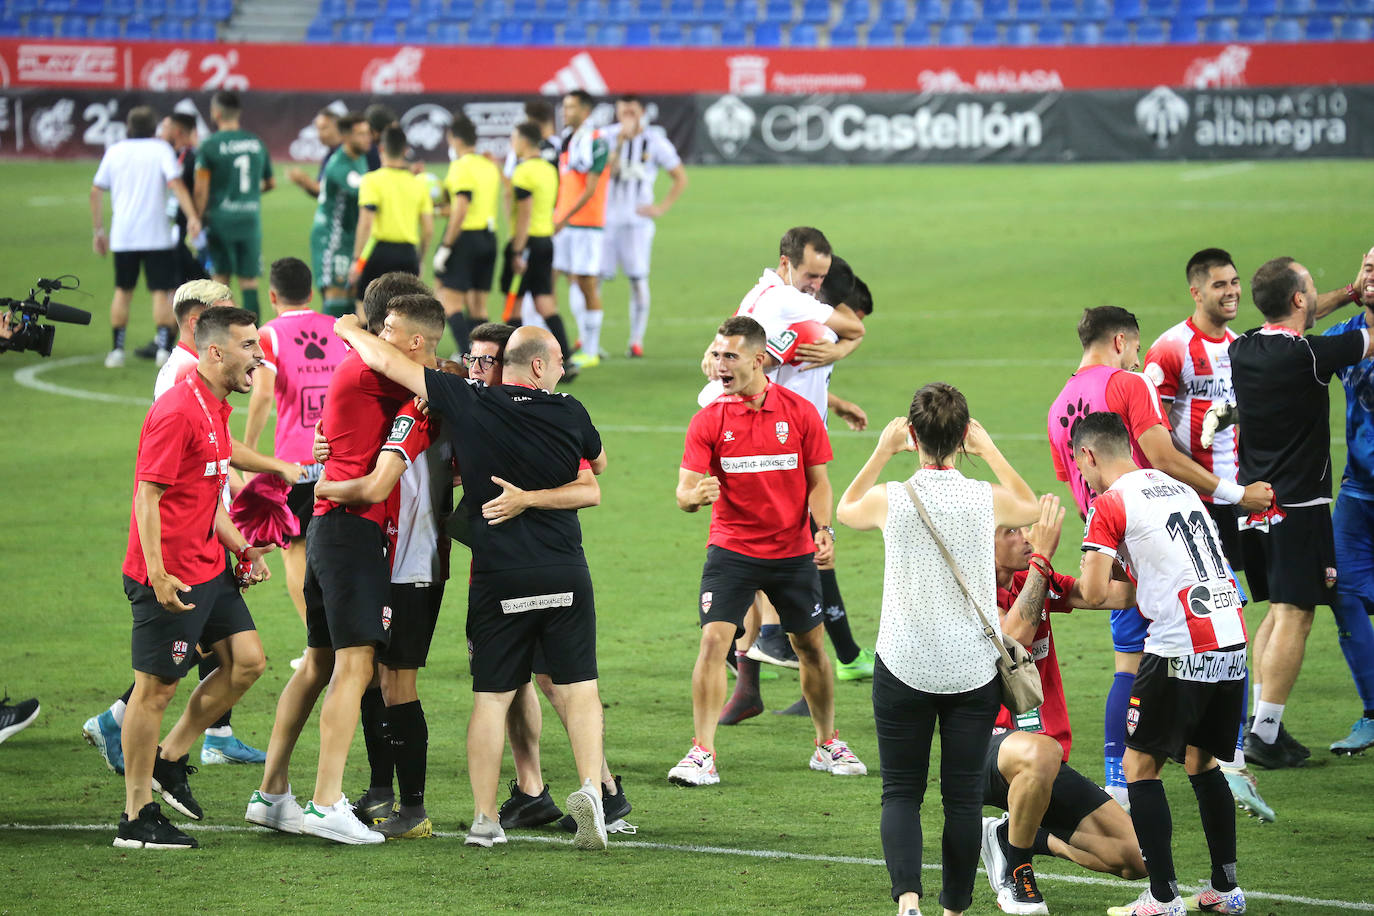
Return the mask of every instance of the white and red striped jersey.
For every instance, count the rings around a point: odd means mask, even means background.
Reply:
[[[1136,584],[1138,609],[1150,622],[1144,650],[1150,654],[1171,659],[1245,645],[1247,641],[1240,594],[1222,553],[1216,526],[1194,489],[1155,469],[1138,469],[1123,475],[1095,500],[1089,512],[1082,550],[1101,552],[1118,559]]]
[[[1144,373],[1153,382],[1162,398],[1173,400],[1169,412],[1173,441],[1178,448],[1224,481],[1237,482],[1239,455],[1238,429],[1234,424],[1217,431],[1211,448],[1203,448],[1200,439],[1203,417],[1215,403],[1235,402],[1229,347],[1237,335],[1228,328],[1221,337],[1215,338],[1202,333],[1189,318],[1164,332],[1150,348],[1146,356]]]

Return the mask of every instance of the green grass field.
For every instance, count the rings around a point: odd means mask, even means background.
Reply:
[[[448,910],[601,913],[892,912],[878,832],[880,785],[867,682],[837,684],[837,725],[873,775],[841,780],[807,770],[811,730],[805,721],[766,715],[719,734],[720,787],[689,792],[664,779],[691,739],[689,676],[698,640],[694,608],[708,518],[679,512],[672,497],[685,426],[694,409],[702,347],[775,255],[780,231],[798,222],[819,225],[872,288],[877,306],[864,347],[836,370],[832,390],[868,411],[872,433],[835,432],[831,480],[842,491],[868,454],[884,421],[904,412],[915,387],[932,380],[953,382],[1034,489],[1059,493],[1044,441],[1045,410],[1080,356],[1073,328],[1082,307],[1117,303],[1139,314],[1147,342],[1192,311],[1182,267],[1193,250],[1217,244],[1232,250],[1244,279],[1265,258],[1290,253],[1311,268],[1322,290],[1349,283],[1368,245],[1365,163],[1007,167],[693,169],[691,187],[658,229],[647,359],[624,361],[625,281],[608,285],[604,348],[615,355],[570,387],[602,429],[610,462],[599,508],[582,513],[586,550],[597,589],[608,756],[633,802],[638,834],[602,855],[577,854],[546,833],[491,851],[469,851],[453,836],[362,850],[245,829],[241,811],[261,775],[256,768],[207,767],[192,782],[207,815],[198,853],[129,855],[110,847],[124,786],[81,741],[81,722],[105,707],[129,682],[129,610],[119,582],[130,514],[132,461],[155,370],[147,363],[103,369],[112,268],[91,253],[86,198],[95,163],[4,162],[7,216],[0,222],[0,296],[21,297],[38,276],[77,273],[92,296],[63,298],[95,313],[92,327],[59,326],[53,361],[7,353],[0,362],[0,575],[4,580],[0,688],[43,701],[39,721],[0,747],[0,912],[134,911],[170,907],[212,911]],[[1240,872],[1255,914],[1374,909],[1370,894],[1374,761],[1326,754],[1360,712],[1329,613],[1320,609],[1287,723],[1315,752],[1307,770],[1261,774],[1261,790],[1280,816],[1273,826],[1240,817]],[[463,588],[451,587],[421,690],[431,729],[428,805],[438,830],[460,834],[472,812],[462,744],[471,697],[462,636]],[[1102,709],[1112,667],[1106,615],[1080,611],[1055,627],[1076,735],[1074,764],[1100,780]],[[235,712],[237,734],[265,747],[277,696],[304,639],[280,577],[248,595],[269,656],[269,669]],[[881,536],[840,531],[839,576],[860,644],[873,645],[883,570]],[[1042,888],[1054,913],[1099,913],[1140,889],[1041,858]],[[1203,882],[1208,865],[1193,795],[1180,768],[1167,770],[1180,881]],[[265,257],[307,256],[311,200],[289,187],[266,199]],[[566,738],[547,712],[545,775],[559,800],[575,786]],[[312,720],[296,753],[294,786],[309,791],[319,732]],[[938,864],[940,808],[934,779],[925,806],[926,861]],[[793,673],[764,685],[767,704],[780,709],[799,695]],[[137,299],[129,341],[135,347],[152,333],[146,298]],[[350,794],[366,785],[361,736],[344,782]],[[980,875],[971,912],[994,912],[995,900]],[[35,369],[54,393],[20,385],[22,370]],[[1056,565],[1078,568],[1070,531]],[[928,872],[926,913],[933,912],[940,875]],[[1238,327],[1260,323],[1247,300]],[[1249,609],[1252,632],[1264,606]]]

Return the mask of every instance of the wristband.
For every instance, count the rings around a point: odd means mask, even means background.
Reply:
[[[1244,488],[1237,483],[1225,480],[1220,480],[1212,495],[1216,501],[1234,505],[1238,505],[1244,496]]]
[[[97,236],[104,235],[105,231],[103,227],[93,227],[93,235]],[[1353,283],[1351,288],[1353,289]]]
[[[1052,573],[1053,567],[1051,560],[1042,554],[1037,552],[1032,554],[1030,559],[1033,564],[1037,560],[1043,563]]]
[[[1354,282],[1345,289],[1346,297],[1345,302],[1352,303],[1361,303],[1361,295]]]
[[[364,270],[367,262],[365,258],[359,257],[361,258],[356,259],[353,266],[360,273]]]
[[[1048,569],[1041,564],[1037,564],[1035,561],[1031,561],[1028,568],[1039,574],[1047,583],[1052,581],[1052,570]]]

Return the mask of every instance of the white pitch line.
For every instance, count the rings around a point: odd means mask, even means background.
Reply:
[[[131,396],[92,391],[54,384],[40,379],[38,375],[55,369],[99,361],[98,356],[84,355],[39,363],[16,370],[13,375],[17,383],[25,387],[52,394],[86,400],[109,403],[146,407],[152,403],[150,399],[139,398]]]
[[[611,840],[611,846],[639,849],[707,855],[724,855],[754,858],[884,867],[884,860],[875,858],[801,853],[778,850],[737,848],[699,845],[657,843],[635,840]],[[1257,891],[1246,891],[1247,898],[1345,910],[1374,912],[1374,903],[1317,898]],[[1056,874],[1037,871],[1037,880],[1128,889],[1137,889],[1141,884],[1120,879],[1077,874]],[[113,828],[107,824],[0,824],[0,831],[17,831],[108,832]],[[180,828],[198,832],[268,834],[267,828],[227,825],[208,825],[185,823]],[[544,836],[510,835],[510,841],[562,845],[571,845],[571,838]],[[457,840],[466,834],[436,831],[434,837]],[[926,863],[921,867],[927,871],[939,871],[940,864]]]

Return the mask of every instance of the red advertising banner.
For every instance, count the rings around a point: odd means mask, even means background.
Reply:
[[[1205,89],[1235,87],[1374,83],[1374,58],[1368,43],[1183,45],[1097,47],[837,50],[491,48],[439,46],[380,46],[40,41],[0,39],[0,88],[52,88],[169,91],[236,89],[404,94],[431,93],[559,93],[576,87],[599,94],[630,91],[648,94],[727,93],[738,95],[883,92],[992,93],[1168,87]]]

